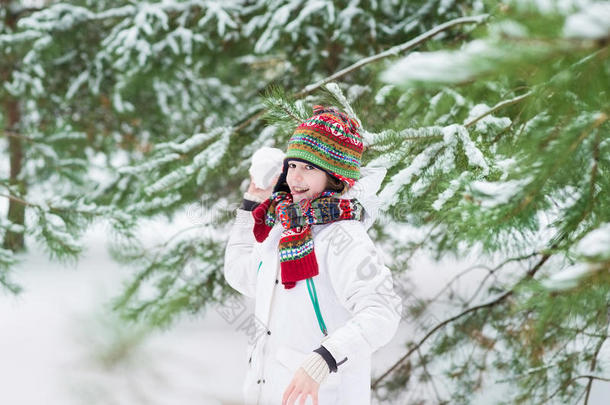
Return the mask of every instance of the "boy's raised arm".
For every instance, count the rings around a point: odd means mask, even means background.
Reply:
[[[255,297],[258,253],[254,246],[256,242],[252,230],[254,224],[254,220],[251,212],[244,209],[236,209],[236,218],[231,230],[228,242],[225,250],[224,263],[224,275],[229,285],[242,294],[253,298]]]

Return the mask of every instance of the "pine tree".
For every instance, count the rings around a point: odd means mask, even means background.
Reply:
[[[166,327],[182,313],[197,313],[232,294],[222,278],[223,235],[246,183],[250,155],[261,145],[283,148],[297,121],[311,114],[311,104],[327,102],[341,107],[361,121],[366,144],[365,163],[389,168],[382,190],[383,216],[371,233],[389,254],[406,306],[403,311],[409,322],[419,322],[433,311],[446,313],[407,343],[405,356],[373,382],[377,397],[407,402],[469,403],[495,384],[506,388],[505,403],[571,403],[584,395],[586,404],[593,381],[605,379],[599,357],[608,333],[609,266],[608,151],[608,10],[606,4],[575,0],[560,3],[512,0],[503,4],[438,0],[406,2],[258,1],[213,2],[193,1],[132,2],[82,0],[47,4],[38,11],[14,5],[2,8],[4,23],[0,37],[3,111],[0,118],[7,140],[18,139],[24,154],[20,178],[29,187],[21,188],[3,175],[4,196],[34,215],[31,225],[14,215],[0,223],[6,242],[18,234],[35,234],[57,258],[79,257],[78,235],[97,217],[109,221],[114,229],[113,257],[137,270],[115,304],[126,316]],[[475,291],[460,291],[452,279],[436,297],[414,300],[407,282],[413,257],[422,252],[438,259],[478,253],[478,264],[463,273],[487,269]],[[162,215],[171,217],[186,206],[204,211],[203,219],[151,251],[136,239],[134,229],[140,219]],[[19,246],[5,244],[0,256],[0,283],[16,291],[8,276]],[[3,153],[15,160],[11,146]],[[20,110],[15,120],[10,105]]]
[[[196,311],[230,291],[219,274],[224,242],[221,238],[192,236],[170,240],[152,255],[135,237],[134,228],[140,219],[161,215],[169,217],[190,204],[199,204],[207,212],[214,212],[214,221],[195,228],[206,232],[230,220],[221,210],[239,199],[241,179],[246,178],[247,160],[260,145],[281,145],[283,140],[275,136],[276,128],[261,121],[265,92],[271,86],[281,86],[289,94],[310,94],[304,87],[392,44],[399,43],[435,24],[438,19],[462,14],[463,8],[449,4],[440,9],[424,1],[405,6],[387,0],[362,7],[326,1],[307,6],[308,2],[207,2],[198,0],[145,2],[76,0],[64,2],[46,1],[38,8],[27,7],[25,2],[3,1],[0,39],[4,82],[1,90],[3,134],[10,144],[4,153],[15,165],[11,172],[1,176],[10,206],[7,219],[0,223],[4,243],[0,263],[2,285],[16,292],[21,288],[10,281],[9,270],[16,263],[24,235],[34,235],[53,259],[76,260],[82,249],[78,236],[96,219],[110,222],[114,242],[111,248],[116,259],[141,268],[120,303],[127,304],[144,281],[157,286],[159,292],[150,301],[133,306],[133,317],[146,316],[161,324],[169,322],[173,315],[188,310]],[[184,283],[179,272],[198,268],[197,283]],[[204,248],[206,255],[194,254]],[[26,209],[31,219],[25,223]]]
[[[376,134],[372,143],[382,151],[374,161],[390,168],[390,178],[381,193],[388,212],[408,206],[407,222],[425,230],[424,238],[412,241],[412,247],[398,246],[395,257],[402,258],[407,266],[416,249],[426,250],[437,258],[475,253],[479,264],[465,270],[416,310],[415,317],[424,317],[428,306],[448,302],[445,318],[432,323],[421,336],[408,343],[406,354],[374,382],[374,387],[385,395],[398,394],[417,404],[423,392],[433,396],[438,403],[471,403],[477,395],[485,399],[492,388],[505,394],[493,403],[588,403],[593,381],[609,381],[608,369],[601,359],[610,321],[610,202],[609,71],[610,8],[608,3],[511,1],[492,9],[489,23],[477,29],[467,41],[413,53],[387,67],[379,77],[391,87],[386,88],[383,96],[406,97],[410,103],[402,112],[413,128]],[[459,279],[476,270],[486,270],[475,289],[459,289]]]

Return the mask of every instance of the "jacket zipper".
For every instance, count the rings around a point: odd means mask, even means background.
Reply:
[[[319,304],[315,287],[315,284],[312,277],[306,280],[310,299],[313,305],[316,316],[320,329],[324,336],[328,335],[326,326],[322,316]]]

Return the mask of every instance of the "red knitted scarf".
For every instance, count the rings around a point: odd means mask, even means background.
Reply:
[[[284,229],[279,242],[279,253],[282,283],[286,289],[294,288],[297,281],[310,278],[318,274],[318,265],[315,255],[314,246],[311,229],[311,225],[324,224],[341,220],[361,220],[363,213],[362,205],[355,199],[340,199],[332,196],[334,192],[326,191],[321,193],[319,197],[314,199],[304,199],[294,204],[292,195],[285,191],[276,191],[271,197],[256,207],[252,213],[255,223],[253,230],[256,240],[263,243],[274,225],[278,220]]]

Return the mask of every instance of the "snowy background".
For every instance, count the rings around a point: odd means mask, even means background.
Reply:
[[[245,355],[247,336],[237,330],[238,321],[228,325],[214,306],[199,316],[180,321],[168,330],[149,333],[123,325],[116,320],[108,309],[109,299],[117,295],[130,271],[113,262],[106,249],[105,228],[97,224],[86,234],[87,250],[82,259],[74,266],[51,263],[33,240],[27,242],[31,249],[14,273],[16,279],[26,290],[17,298],[3,293],[0,297],[0,403],[15,405],[139,404],[228,405],[241,403],[241,384],[245,374]],[[439,275],[447,279],[467,264],[430,262],[419,256],[414,267],[414,281],[422,293],[434,294],[442,284]],[[402,345],[413,332],[413,326],[403,322],[395,338],[374,355],[374,375],[378,375],[404,353]],[[158,237],[188,224],[188,215],[176,217],[171,223],[150,221],[141,228],[143,241],[153,244]],[[610,384],[594,382],[591,405],[607,405],[610,392]],[[492,388],[477,403],[486,404],[501,396],[502,391],[499,385],[497,390]],[[433,314],[435,318],[443,319],[443,314]],[[247,301],[248,311],[252,311],[251,303]]]
[[[140,173],[151,173],[133,185],[124,180],[109,191],[117,198],[129,183],[138,208],[129,213],[138,219],[192,194],[183,186],[190,180],[207,192],[214,176],[236,173],[237,167],[219,167],[229,149],[230,125],[257,109],[262,99],[243,96],[272,82],[285,83],[289,94],[315,82],[341,66],[325,67],[329,52],[302,46],[325,38],[327,25],[311,24],[332,9],[336,35],[339,44],[363,51],[342,54],[346,64],[357,62],[408,34],[423,33],[425,20],[435,25],[458,16],[469,3],[473,14],[483,10],[483,2],[427,1],[428,16],[410,8],[415,2],[386,1],[399,7],[386,12],[367,2],[340,11],[332,2],[310,2],[291,16],[290,8],[300,5],[293,0],[278,8],[259,0],[262,13],[251,18],[243,31],[234,22],[245,16],[233,2],[203,2],[210,13],[182,27],[190,11],[185,2],[166,0],[156,3],[134,2],[109,12],[100,10],[105,2],[87,1],[87,8],[56,7],[34,18],[20,17],[20,33],[1,37],[4,51],[14,42],[16,55],[25,55],[12,79],[3,85],[22,106],[22,130],[36,141],[27,144],[21,178],[28,186],[27,201],[44,206],[40,218],[47,219],[51,197],[66,201],[91,191],[77,181],[57,181],[55,170],[82,166],[94,171],[112,169],[112,178],[87,174],[85,184],[109,186],[118,172],[127,179]],[[608,68],[599,70],[587,87],[588,63],[605,54],[610,22],[610,3],[585,0],[512,0],[489,24],[489,35],[454,49],[454,40],[431,47],[435,52],[411,52],[384,74],[387,87],[356,74],[344,83],[347,99],[335,82],[326,87],[342,103],[375,101],[375,111],[387,110],[400,118],[382,124],[388,128],[404,128],[393,137],[431,136],[436,140],[412,157],[412,144],[393,141],[389,132],[364,134],[394,154],[381,154],[374,163],[397,170],[380,195],[383,201],[401,211],[400,191],[408,191],[415,204],[423,200],[437,173],[449,181],[421,218],[445,211],[461,215],[462,220],[449,225],[465,230],[505,208],[519,207],[518,193],[533,181],[556,184],[540,194],[570,205],[591,189],[561,178],[549,183],[544,169],[556,173],[556,156],[561,156],[572,131],[587,133],[607,118],[607,106],[598,104]],[[245,372],[247,336],[219,315],[220,306],[179,322],[166,331],[151,332],[119,322],[109,308],[110,299],[118,296],[138,269],[118,266],[107,252],[106,228],[100,223],[86,233],[86,253],[75,265],[62,265],[48,259],[44,247],[27,237],[27,250],[9,277],[26,290],[16,298],[0,289],[0,405],[12,404],[238,404]],[[410,288],[422,297],[435,295],[455,274],[473,263],[467,256],[434,264],[422,253],[410,261]],[[116,142],[139,140],[143,152],[154,143],[158,149],[141,161],[122,150],[85,149],[85,155],[73,155],[70,148],[87,138],[88,122],[102,125],[92,144],[98,147],[111,135]],[[427,330],[406,319],[394,339],[374,356],[373,375],[378,375],[405,353],[404,343]],[[433,83],[473,80],[493,72],[500,80],[489,80],[483,98],[478,86],[441,89],[427,98],[411,97],[419,93],[398,89],[405,81],[425,79]],[[170,222],[146,221],[140,228],[140,239],[150,246],[195,223],[185,212]],[[534,66],[532,89],[553,80],[552,94],[566,96],[559,102],[540,98],[516,116],[505,108],[537,93],[521,93],[522,77],[527,77],[528,66]],[[555,131],[556,122],[567,122],[563,142],[552,142],[547,154],[536,153],[537,161],[521,167],[516,157],[547,131]],[[587,261],[551,276],[544,284],[553,289],[571,288],[591,267]],[[511,394],[499,380],[520,376],[488,375],[483,383],[485,395],[475,399],[472,404],[490,404]],[[608,249],[608,223],[583,238],[578,249],[588,257]],[[106,108],[121,115],[120,128],[77,113],[88,106]],[[170,71],[141,69],[146,62],[161,63],[155,57],[160,50],[186,63]],[[412,378],[398,403],[417,396],[436,402],[427,385]],[[594,381],[590,405],[610,404],[610,384]],[[428,327],[456,312],[456,307],[436,306],[422,320]],[[515,145],[487,144],[485,139],[522,126],[527,130],[514,132]],[[116,25],[99,26],[101,35],[88,38],[78,27],[96,27],[101,16],[117,16]],[[274,140],[277,128],[267,127],[241,153]],[[350,22],[360,12],[379,43],[353,29]],[[135,109],[154,91],[160,118]],[[473,206],[460,207],[455,196],[465,192],[474,197],[482,210],[466,216]],[[217,36],[246,44],[232,51],[219,41],[207,50],[206,39]],[[606,131],[595,149],[583,139],[584,154],[593,162],[592,150],[607,151]],[[458,285],[461,290],[475,289],[482,274],[473,272]],[[216,76],[250,69],[237,86]],[[557,215],[557,225],[570,222],[555,200],[547,215]],[[546,237],[535,238],[536,251],[543,252],[557,229],[550,229]],[[573,74],[565,74],[568,53],[582,58]],[[78,42],[52,41],[58,27]],[[600,352],[599,364],[610,368],[609,343]],[[9,178],[7,151],[0,161],[0,178]],[[500,169],[503,177],[477,180],[472,173],[488,174]],[[43,0],[11,1],[24,7],[46,6]],[[65,228],[50,221],[50,229],[64,242]],[[280,44],[294,61],[274,58]],[[577,153],[567,168],[582,170],[581,157]],[[78,111],[71,117],[55,113],[67,106]],[[565,47],[567,43],[578,44],[580,38],[599,40],[583,42],[583,49]],[[0,218],[6,218],[7,199],[0,199]],[[546,38],[554,24],[559,24],[556,38]],[[455,38],[468,39],[471,27]],[[78,52],[78,46],[90,48],[92,54]],[[191,64],[193,55],[210,57],[206,58]],[[63,64],[73,66],[75,74],[63,70]],[[394,235],[409,233],[405,224]],[[200,206],[188,204],[192,215]],[[100,107],[97,95],[107,94]],[[542,12],[529,22],[535,8]],[[548,47],[539,48],[541,35]],[[437,363],[430,373],[442,372]],[[112,78],[100,88],[102,77]],[[433,157],[444,148],[441,160]],[[37,224],[30,216],[25,225]],[[598,214],[609,211],[601,204]]]

